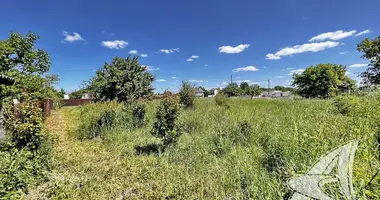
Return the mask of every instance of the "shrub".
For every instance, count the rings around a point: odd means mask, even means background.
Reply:
[[[189,108],[194,106],[195,93],[195,89],[194,89],[193,85],[192,85],[188,82],[183,82],[181,88],[179,92],[180,99],[180,103],[186,108]]]
[[[132,105],[132,118],[133,126],[139,128],[143,127],[145,124],[146,105],[145,103],[136,103]]]
[[[344,115],[349,115],[355,107],[359,104],[359,100],[358,97],[354,96],[339,96],[335,98],[334,99],[334,105],[337,112]]]
[[[105,103],[99,103],[89,104],[81,107],[80,116],[81,121],[79,126],[77,130],[77,135],[79,139],[84,139],[103,138],[108,130],[115,128],[130,128],[133,124],[130,108],[123,105],[123,104],[115,102],[109,102]]]
[[[153,125],[152,131],[152,135],[161,139],[165,147],[169,145],[174,144],[176,143],[181,134],[181,133],[180,129],[176,126],[176,122],[179,114],[180,108],[180,104],[179,106],[178,99],[174,96],[169,96],[171,97],[164,98],[161,102],[157,109],[155,117],[156,117],[156,120]]]
[[[14,112],[13,107],[9,104],[4,104],[5,119],[7,131],[7,136],[5,140],[0,143],[0,197],[7,199],[20,199],[23,194],[28,192],[28,189],[41,183],[47,180],[47,172],[51,171],[52,165],[52,158],[53,140],[48,136],[43,128],[42,121],[42,114],[35,101],[28,97],[27,97],[18,104],[17,112]]]
[[[230,107],[227,102],[228,100],[226,95],[222,92],[221,92],[217,94],[215,98],[215,101],[218,106],[221,106],[227,109],[231,108]]]
[[[247,144],[249,142],[249,138],[252,132],[252,127],[247,120],[243,120],[238,123],[238,134],[237,132],[234,136],[234,142],[236,143],[243,144]]]

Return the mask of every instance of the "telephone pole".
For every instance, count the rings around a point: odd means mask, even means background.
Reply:
[[[270,89],[270,80],[268,78],[268,92]]]
[[[230,77],[230,82],[232,85],[232,74]]]

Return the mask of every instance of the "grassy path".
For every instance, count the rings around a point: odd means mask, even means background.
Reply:
[[[82,142],[71,136],[77,123],[76,115],[77,109],[73,108],[64,108],[54,112],[46,121],[46,126],[50,133],[56,137],[55,148],[54,146],[55,162],[56,165],[52,175],[51,181],[42,185],[30,194],[27,198],[34,199],[44,199],[48,198],[59,199],[119,199],[123,198],[120,180],[116,177],[121,175],[112,172],[122,167],[118,158],[114,156],[103,147],[101,142],[87,141]]]

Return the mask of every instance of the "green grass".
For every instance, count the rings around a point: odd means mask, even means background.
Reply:
[[[378,97],[362,97],[359,104],[347,115],[337,114],[332,100],[269,100],[229,99],[230,110],[217,106],[213,99],[197,99],[194,109],[182,110],[178,120],[184,126],[185,132],[180,138],[177,145],[168,149],[160,155],[152,154],[136,155],[135,147],[146,147],[161,143],[158,139],[153,137],[150,132],[154,121],[154,115],[158,100],[148,103],[146,127],[136,129],[126,126],[105,130],[103,139],[78,140],[79,127],[84,127],[93,118],[85,116],[96,116],[97,110],[108,109],[114,106],[99,104],[88,105],[81,108],[65,108],[54,114],[50,120],[60,127],[52,130],[59,137],[56,147],[56,156],[57,168],[54,172],[50,181],[32,196],[36,197],[40,195],[55,199],[208,199],[282,199],[292,192],[286,185],[287,180],[295,175],[305,173],[317,160],[331,149],[355,139],[360,141],[354,164],[354,187],[358,198],[380,199],[380,178],[376,177],[368,184],[380,167],[378,146],[376,142],[379,136],[380,114]],[[252,128],[247,134],[242,134],[238,124],[246,120]]]

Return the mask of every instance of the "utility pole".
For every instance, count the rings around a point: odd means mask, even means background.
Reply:
[[[268,78],[268,92],[270,89],[270,80]]]
[[[230,82],[232,85],[232,74],[230,77]]]

